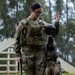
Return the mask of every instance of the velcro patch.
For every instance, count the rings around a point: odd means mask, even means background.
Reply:
[[[17,30],[21,30],[19,29],[23,26],[20,24],[17,26]]]

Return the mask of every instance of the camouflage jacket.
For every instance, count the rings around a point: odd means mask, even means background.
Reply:
[[[45,33],[50,32],[50,34],[54,36],[58,34],[59,28],[59,22],[55,22],[55,26],[53,26],[43,20],[38,19],[38,20],[35,21],[31,20],[28,16],[28,18],[23,19],[19,24],[17,27],[16,32],[16,37],[15,50],[17,56],[21,56],[21,48],[26,45],[29,44],[30,45],[34,44],[35,45],[45,45],[45,44],[47,40],[47,34]],[[50,31],[51,29],[51,32],[46,30],[48,30],[48,27]]]

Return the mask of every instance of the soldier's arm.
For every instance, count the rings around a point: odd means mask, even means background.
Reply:
[[[25,36],[27,28],[27,24],[26,26],[27,22],[27,20],[25,19],[23,19],[19,24],[17,27],[16,32],[16,37],[15,48],[15,52],[17,57],[21,57],[21,49],[23,42],[21,41],[25,41],[24,40],[22,40],[26,38],[22,36]]]
[[[56,35],[58,35],[59,29],[59,13],[56,13],[56,20],[55,25],[56,31]]]
[[[58,35],[59,31],[59,22],[55,22],[55,35]]]
[[[54,38],[57,34],[58,36],[59,28],[59,22],[55,22],[55,25],[54,26],[47,23],[45,27],[45,33],[48,35],[52,35]]]
[[[20,38],[20,34],[22,26],[23,25],[19,24],[16,29],[16,34],[15,47],[15,52],[17,57],[21,57],[21,51]]]
[[[57,34],[58,36],[59,28],[59,14],[57,12],[56,17],[55,25],[54,26],[47,23],[44,23],[47,25],[45,31],[46,34],[48,35],[52,35],[54,38]]]

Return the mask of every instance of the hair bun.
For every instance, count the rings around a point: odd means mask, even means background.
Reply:
[[[29,7],[34,11],[36,9],[41,8],[42,7],[40,3],[39,2],[35,2]]]

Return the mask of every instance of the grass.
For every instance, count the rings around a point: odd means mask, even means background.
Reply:
[[[75,74],[72,74],[64,73],[61,75],[75,75]],[[18,74],[8,74],[11,75],[20,75]],[[0,74],[1,75],[7,75],[5,74]],[[23,75],[25,75],[24,73]]]
[[[73,74],[63,73],[63,75],[75,75],[75,74]]]

